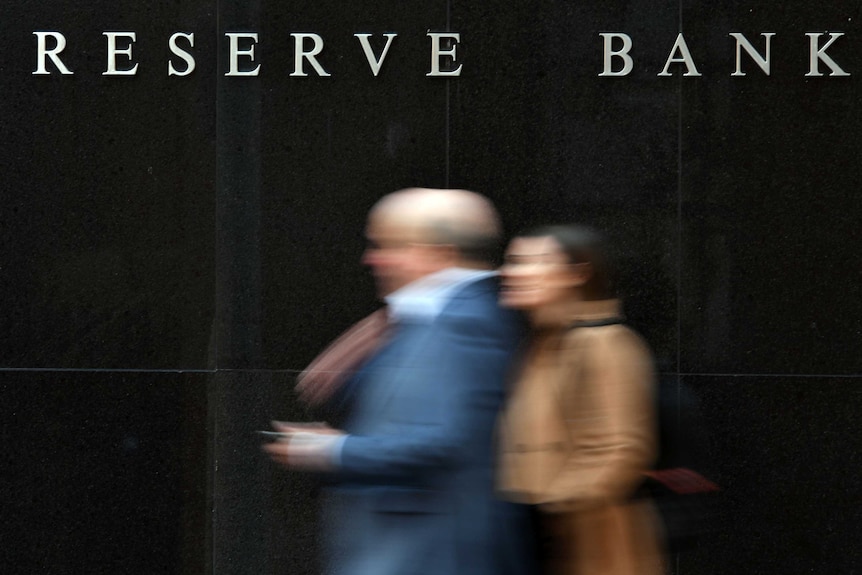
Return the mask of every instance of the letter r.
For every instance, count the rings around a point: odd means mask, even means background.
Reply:
[[[66,44],[66,38],[60,32],[35,32],[33,33],[37,38],[37,69],[31,74],[36,75],[46,75],[51,73],[46,68],[46,56],[50,58],[61,74],[68,75],[74,74],[63,63],[58,56],[65,48]],[[56,44],[54,49],[48,50],[46,46],[46,38],[49,36],[53,37]]]

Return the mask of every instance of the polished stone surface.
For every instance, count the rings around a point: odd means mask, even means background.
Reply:
[[[93,2],[85,8],[69,2],[30,4],[7,4],[0,64],[3,74],[4,139],[0,153],[6,170],[0,211],[3,257],[0,290],[4,304],[0,322],[3,326],[0,367],[43,368],[207,368],[213,336],[215,263],[213,182],[216,175],[214,75],[215,50],[208,31],[214,25],[214,14],[204,4],[160,6],[137,3]],[[176,29],[197,30],[198,74],[186,78],[166,77],[167,40]],[[138,40],[133,50],[139,73],[132,77],[106,77],[106,30],[134,30]],[[36,56],[35,31],[62,31],[67,43],[61,57],[73,75],[34,76]]]
[[[371,280],[361,266],[365,212],[382,194],[411,185],[463,187],[485,192],[499,207],[509,235],[539,223],[578,221],[604,228],[614,242],[627,316],[654,348],[659,369],[697,392],[712,431],[712,469],[726,492],[716,536],[673,562],[675,574],[849,572],[856,568],[854,510],[859,510],[857,436],[852,421],[862,384],[859,204],[862,52],[854,49],[861,15],[856,3],[663,1],[603,3],[506,2],[362,3],[248,1],[33,3],[13,0],[5,6],[0,47],[4,133],[0,156],[6,169],[1,204],[0,402],[14,473],[1,481],[13,495],[14,533],[22,542],[3,551],[29,573],[42,568],[36,545],[56,572],[179,572],[315,573],[317,483],[281,472],[260,455],[255,431],[272,419],[311,419],[291,393],[294,375],[334,336],[377,305]],[[459,78],[429,78],[429,31],[459,31]],[[35,75],[35,31],[60,30],[68,40],[63,58],[75,75]],[[107,78],[104,31],[135,31],[135,77]],[[228,32],[258,32],[257,77],[229,77]],[[602,77],[602,33],[626,33],[632,40],[633,71],[626,77]],[[295,77],[293,33],[318,33],[326,44],[318,59],[331,77]],[[826,51],[850,76],[805,77],[810,65],[808,33],[844,33]],[[176,31],[195,32],[196,71],[188,77],[167,76],[168,38]],[[764,33],[774,33],[769,77],[746,55],[743,76],[734,77],[735,45],[730,33],[742,33],[761,51]],[[399,33],[377,77],[373,76],[354,33],[370,33],[377,54],[384,32]],[[659,77],[681,31],[700,76],[688,76],[679,62]],[[140,546],[142,534],[166,553],[156,556]]]
[[[859,378],[827,378],[783,376],[726,378],[689,376],[682,381],[698,397],[710,435],[710,473],[722,489],[715,530],[695,551],[681,555],[678,573],[852,573],[862,561],[862,554],[852,534],[857,528],[862,491],[852,470],[859,467],[862,442],[855,422],[862,405]]]
[[[118,372],[18,372],[0,371],[0,413],[5,460],[0,486],[4,495],[2,536],[4,543],[0,558],[5,573],[201,573],[206,566],[208,469],[207,376],[200,374]]]
[[[853,75],[862,63],[852,39],[858,25],[854,8],[794,3],[794,9],[779,11],[736,3],[726,6],[684,10],[687,33],[698,41],[696,53],[703,61],[703,78],[682,81],[680,141],[681,238],[680,283],[680,361],[684,372],[763,374],[860,374],[862,356],[852,351],[862,329],[862,305],[858,296],[859,210],[855,190],[861,175],[857,142],[862,120],[857,104],[859,89]],[[728,31],[742,31],[762,51],[761,32],[774,32],[772,74],[766,77],[752,62],[745,61],[746,77],[731,77],[735,47]],[[846,32],[827,52],[851,77],[831,77],[827,65],[819,65],[824,77],[805,77],[809,67],[807,32]]]

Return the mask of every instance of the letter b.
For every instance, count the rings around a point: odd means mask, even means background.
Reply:
[[[603,40],[603,53],[604,67],[602,73],[597,75],[601,77],[620,76],[626,76],[633,70],[633,61],[629,53],[632,47],[632,41],[631,37],[623,33],[599,33]],[[623,61],[623,68],[617,71],[613,71],[613,57],[620,57]],[[612,51],[612,46],[614,38],[622,39],[623,45],[619,51]]]

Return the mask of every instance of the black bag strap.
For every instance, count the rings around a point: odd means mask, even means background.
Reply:
[[[616,316],[594,320],[577,320],[568,325],[568,329],[572,329],[584,327],[599,327],[620,324],[624,323],[625,318],[621,316]]]

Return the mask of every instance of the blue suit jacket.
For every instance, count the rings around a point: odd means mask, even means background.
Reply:
[[[390,341],[360,370],[352,386],[357,396],[345,430],[349,433],[341,451],[340,486],[332,491],[324,521],[329,521],[327,555],[332,573],[339,575],[437,575],[444,574],[495,575],[502,571],[495,563],[500,557],[500,504],[494,496],[494,461],[493,429],[503,400],[508,371],[521,336],[520,323],[516,315],[497,306],[497,279],[489,278],[460,287],[433,322],[400,325]]]

